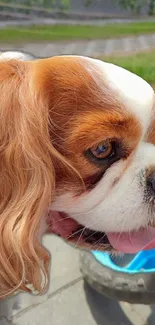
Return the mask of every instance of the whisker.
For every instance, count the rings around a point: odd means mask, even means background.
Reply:
[[[101,244],[101,242],[104,238],[106,236],[105,232],[102,237],[93,244],[92,247],[98,245],[96,244]],[[103,245],[107,246],[104,244],[103,244]]]
[[[98,233],[98,231],[94,231],[92,234],[86,237],[84,237],[86,238],[82,240],[81,243],[85,242],[85,240],[87,240],[92,237],[97,233]],[[88,228],[86,227],[85,226],[80,236],[80,238],[79,238],[77,243],[76,244],[77,246],[79,242],[81,237],[82,237],[84,230]]]
[[[57,223],[67,219],[70,219],[70,217],[64,217],[52,223],[52,225],[58,224]]]
[[[123,225],[121,231],[119,232],[119,236],[117,238],[116,245],[117,245],[120,239],[121,235],[123,232],[123,230],[125,226],[127,219],[125,219],[123,223]]]
[[[71,238],[72,238],[72,236],[77,234],[82,231],[82,228],[79,229],[71,234],[65,238],[67,240]],[[87,227],[86,226],[86,228],[87,228]]]
[[[84,232],[87,227],[84,227],[75,245],[75,248],[77,248],[79,242]]]
[[[84,227],[83,225],[84,229],[89,228],[89,225],[92,224],[93,218],[92,218],[89,223],[85,226]],[[78,229],[78,230],[74,232],[74,235],[78,234],[79,232],[83,231],[83,228],[82,228]],[[102,217],[100,218],[99,219],[97,222],[93,223],[93,226],[96,226],[102,219]],[[66,240],[71,238],[73,235],[72,233],[71,236],[70,234],[67,238],[66,236]]]
[[[150,241],[154,238],[151,238],[150,230],[148,224],[146,228],[147,229],[148,237],[150,240]]]

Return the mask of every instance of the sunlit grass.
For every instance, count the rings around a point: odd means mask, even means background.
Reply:
[[[144,79],[151,84],[154,84],[155,86],[155,51],[151,51],[153,52],[145,53],[134,54],[127,56],[117,56],[103,57],[102,55],[101,59],[115,64],[120,66],[138,75]]]
[[[69,40],[92,39],[102,39],[119,37],[129,35],[137,35],[142,34],[155,33],[155,22],[137,22],[139,23],[118,24],[120,23],[114,24],[110,24],[102,26],[93,26],[65,25],[43,26],[20,27],[16,27],[0,29],[0,42],[26,42],[49,41]]]

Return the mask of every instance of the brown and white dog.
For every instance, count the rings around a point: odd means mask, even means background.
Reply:
[[[0,296],[6,296],[17,290],[29,291],[29,283],[40,293],[47,287],[50,256],[41,243],[42,234],[46,232],[54,233],[77,245],[94,249],[122,251],[128,253],[134,253],[142,249],[155,247],[155,230],[151,226],[155,217],[155,99],[154,92],[150,85],[137,76],[117,66],[90,58],[74,56],[63,56],[37,60],[33,60],[27,55],[16,52],[1,53],[0,60],[0,217]]]

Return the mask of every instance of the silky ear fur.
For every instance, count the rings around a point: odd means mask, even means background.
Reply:
[[[34,87],[31,77],[31,64],[28,62],[22,62],[14,60],[0,62],[0,298],[6,297],[15,291],[20,290],[29,291],[34,290],[42,294],[47,289],[49,278],[49,267],[50,255],[42,245],[40,237],[40,227],[44,227],[45,217],[49,205],[52,200],[52,195],[55,190],[55,174],[53,164],[53,158],[57,153],[52,145],[49,133],[49,123],[48,108],[42,100],[34,91]]]

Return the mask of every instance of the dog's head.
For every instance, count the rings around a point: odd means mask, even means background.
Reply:
[[[154,237],[155,231],[149,226],[155,218],[155,150],[154,93],[152,89],[144,80],[121,68],[113,65],[89,58],[69,56],[22,62],[14,60],[8,61],[1,61],[0,66],[0,122],[0,248],[0,293],[7,294],[18,288],[28,291],[27,284],[32,283],[35,289],[40,291],[46,286],[48,270],[49,256],[40,243],[42,233],[46,231],[58,234],[72,243],[92,249],[110,250],[114,249],[130,253],[146,248],[155,247]],[[43,274],[45,282],[41,281]]]

